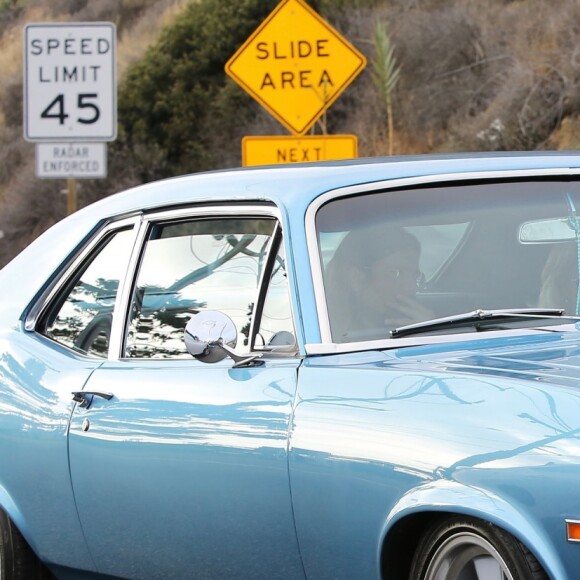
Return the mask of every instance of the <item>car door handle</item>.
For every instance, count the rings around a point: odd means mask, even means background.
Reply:
[[[98,391],[74,391],[72,393],[74,401],[78,403],[80,407],[88,409],[93,401],[94,397],[98,397],[103,398],[107,400],[111,400],[115,396],[111,393]]]

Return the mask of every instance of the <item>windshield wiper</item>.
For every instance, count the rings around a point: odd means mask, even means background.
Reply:
[[[400,327],[390,331],[391,337],[397,338],[411,335],[464,327],[472,327],[477,331],[498,329],[498,322],[505,323],[511,323],[520,321],[533,323],[528,326],[538,326],[534,323],[540,320],[557,319],[556,324],[561,324],[562,318],[577,322],[580,318],[573,316],[564,316],[565,309],[535,308],[523,308],[519,309],[504,309],[484,310],[480,309],[447,317],[439,318]]]

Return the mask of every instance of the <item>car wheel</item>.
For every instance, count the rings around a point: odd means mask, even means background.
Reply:
[[[470,518],[454,517],[434,526],[423,535],[414,561],[410,578],[414,580],[548,580],[547,576],[534,556],[514,537],[490,523]]]
[[[12,522],[2,510],[0,510],[0,580],[47,580],[53,577],[37,558],[26,541]]]

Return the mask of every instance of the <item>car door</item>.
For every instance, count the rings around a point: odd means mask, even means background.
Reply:
[[[289,490],[287,446],[298,364],[280,229],[272,208],[254,207],[226,211],[208,208],[196,212],[180,211],[150,217],[143,226],[143,250],[136,262],[134,282],[126,297],[126,316],[114,318],[112,343],[120,332],[119,358],[112,357],[92,374],[72,415],[69,434],[71,476],[81,522],[98,572],[130,578],[241,577],[264,578],[282,574],[285,578],[303,577],[295,532]],[[235,365],[230,357],[211,365],[194,359],[184,350],[183,329],[191,315],[204,310],[220,310],[232,318],[239,333],[237,352],[264,351],[259,366]]]
[[[88,552],[78,518],[70,477],[67,446],[68,423],[73,406],[71,391],[82,388],[94,370],[100,366],[107,356],[108,346],[102,324],[111,317],[134,244],[137,219],[133,218],[105,225],[78,248],[58,270],[27,312],[24,333],[16,326],[5,341],[0,358],[0,424],[6,444],[2,451],[2,463],[6,467],[0,486],[5,507],[14,506],[12,513],[22,518],[18,523],[37,552],[50,562],[69,568],[93,570],[93,562]],[[88,340],[88,330],[94,320],[101,320],[91,332],[94,339]]]

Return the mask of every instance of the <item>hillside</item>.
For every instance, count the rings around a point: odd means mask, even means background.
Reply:
[[[94,21],[115,22],[117,29],[117,74],[120,85],[126,73],[156,42],[162,30],[172,25],[187,4],[186,0],[101,0],[97,2],[82,0],[0,0],[0,72],[2,79],[0,86],[0,231],[4,232],[0,244],[0,267],[28,243],[53,223],[66,215],[66,196],[61,193],[66,184],[63,180],[40,180],[35,177],[35,145],[27,142],[22,137],[22,123],[23,29],[26,24],[37,22],[73,22]],[[83,206],[83,184],[79,185],[80,202]],[[88,188],[100,189],[99,183],[87,183]],[[102,196],[112,193],[115,189],[103,190]],[[95,193],[91,200],[100,195]]]
[[[580,149],[580,49],[578,43],[580,4],[575,0],[560,0],[556,11],[552,0],[320,0],[309,2],[369,58],[369,66],[329,110],[325,120],[328,133],[352,133],[358,135],[360,156],[450,151]],[[113,21],[118,29],[119,138],[109,146],[109,178],[81,182],[78,201],[82,206],[127,186],[178,173],[240,165],[240,142],[243,135],[286,134],[286,130],[223,73],[224,63],[278,2],[274,0],[107,0],[0,0],[0,232],[0,267],[43,230],[66,214],[65,181],[37,179],[34,174],[34,146],[22,139],[22,28],[29,22]],[[386,32],[400,76],[392,94],[393,132],[389,141],[386,106],[371,75],[377,52],[376,23]],[[314,131],[323,131],[320,122]]]

